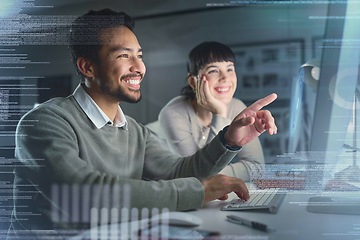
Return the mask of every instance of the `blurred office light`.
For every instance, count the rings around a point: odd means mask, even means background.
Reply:
[[[318,82],[320,75],[320,63],[318,59],[312,59],[302,65],[300,69],[304,70],[303,71],[304,76],[303,76],[305,84],[311,88],[312,90],[316,91]]]
[[[22,9],[22,8],[24,5],[24,0],[1,0],[0,3],[0,18],[11,16],[19,14]]]

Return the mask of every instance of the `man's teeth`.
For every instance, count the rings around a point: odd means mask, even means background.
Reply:
[[[141,81],[139,80],[135,80],[129,79],[131,80],[126,80],[127,83],[132,85],[136,85],[140,84]]]

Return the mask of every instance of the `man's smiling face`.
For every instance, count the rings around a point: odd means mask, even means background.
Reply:
[[[140,84],[145,74],[146,70],[145,66],[142,60],[142,50],[134,33],[126,27],[122,26],[103,30],[100,38],[102,46],[100,48],[98,55],[98,63],[94,64],[94,72],[95,82],[100,93],[104,96],[110,97],[117,101],[121,102],[123,101],[133,103],[137,102],[141,99]]]

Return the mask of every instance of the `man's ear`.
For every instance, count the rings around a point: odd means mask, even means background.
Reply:
[[[77,60],[76,65],[77,63],[77,67],[82,74],[88,78],[94,78],[94,67],[92,63],[87,59],[83,57],[79,57]]]

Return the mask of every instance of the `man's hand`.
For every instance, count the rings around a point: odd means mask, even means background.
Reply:
[[[241,179],[218,174],[202,181],[201,182],[205,191],[204,203],[217,199],[222,200],[226,200],[228,197],[228,193],[235,192],[239,198],[244,200],[248,200],[250,196],[247,188],[245,184]]]
[[[278,96],[274,93],[263,98],[258,100],[254,103],[245,109],[239,114],[235,117],[227,130],[224,136],[226,143],[232,146],[242,146],[246,144],[266,131],[271,135],[277,133],[277,129],[274,119],[269,110],[261,110],[261,109],[274,101]]]

